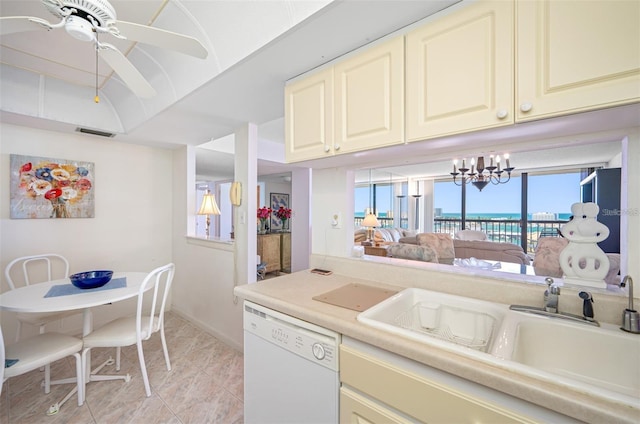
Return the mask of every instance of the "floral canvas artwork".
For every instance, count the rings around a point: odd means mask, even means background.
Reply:
[[[60,218],[94,218],[94,164],[89,162],[18,155],[11,154],[10,159],[10,218],[15,219]]]

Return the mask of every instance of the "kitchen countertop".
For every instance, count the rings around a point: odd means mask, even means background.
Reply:
[[[409,286],[393,285],[336,274],[326,276],[314,274],[307,270],[264,281],[236,287],[235,294],[242,298],[323,327],[438,369],[583,421],[597,423],[610,422],[640,423],[640,410],[586,393],[580,392],[559,384],[555,384],[494,366],[489,364],[366,326],[355,320],[359,312],[311,299],[316,296],[352,283],[400,291]]]

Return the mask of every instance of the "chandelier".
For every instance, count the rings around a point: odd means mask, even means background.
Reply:
[[[510,166],[509,154],[503,154],[507,166],[501,170],[501,159],[499,155],[495,157],[495,166],[494,163],[494,156],[490,155],[490,162],[489,166],[485,167],[484,156],[478,156],[477,161],[473,157],[471,160],[471,168],[466,168],[466,159],[462,159],[462,166],[457,168],[458,162],[455,158],[453,162],[453,170],[452,174],[454,184],[461,186],[464,184],[471,183],[480,191],[491,182],[495,185],[507,183],[510,179],[511,173],[515,168]],[[460,175],[460,180],[457,180],[458,175]]]

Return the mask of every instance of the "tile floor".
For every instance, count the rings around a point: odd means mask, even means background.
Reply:
[[[4,424],[113,423],[168,423],[172,424],[189,423],[243,423],[243,355],[175,314],[167,313],[165,327],[173,371],[166,371],[159,334],[155,334],[145,344],[145,355],[153,396],[146,398],[135,345],[122,350],[122,364],[120,373],[131,373],[132,379],[127,384],[122,380],[94,382],[87,384],[86,401],[82,407],[77,407],[77,397],[72,397],[56,415],[46,417],[45,413],[50,405],[62,399],[72,386],[68,385],[52,386],[51,394],[45,395],[39,385],[44,373],[37,370],[5,381],[0,401],[0,423]],[[52,365],[52,379],[74,376],[74,358],[67,358]],[[93,349],[92,360],[94,366],[101,363],[111,355],[115,355],[115,349]],[[115,373],[115,365],[104,367],[101,373]]]

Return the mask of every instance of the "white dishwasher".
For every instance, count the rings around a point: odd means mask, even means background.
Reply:
[[[333,424],[338,423],[339,405],[339,381],[338,358],[340,334],[250,302],[245,301],[243,318],[244,338],[244,421],[248,424],[286,423]]]

